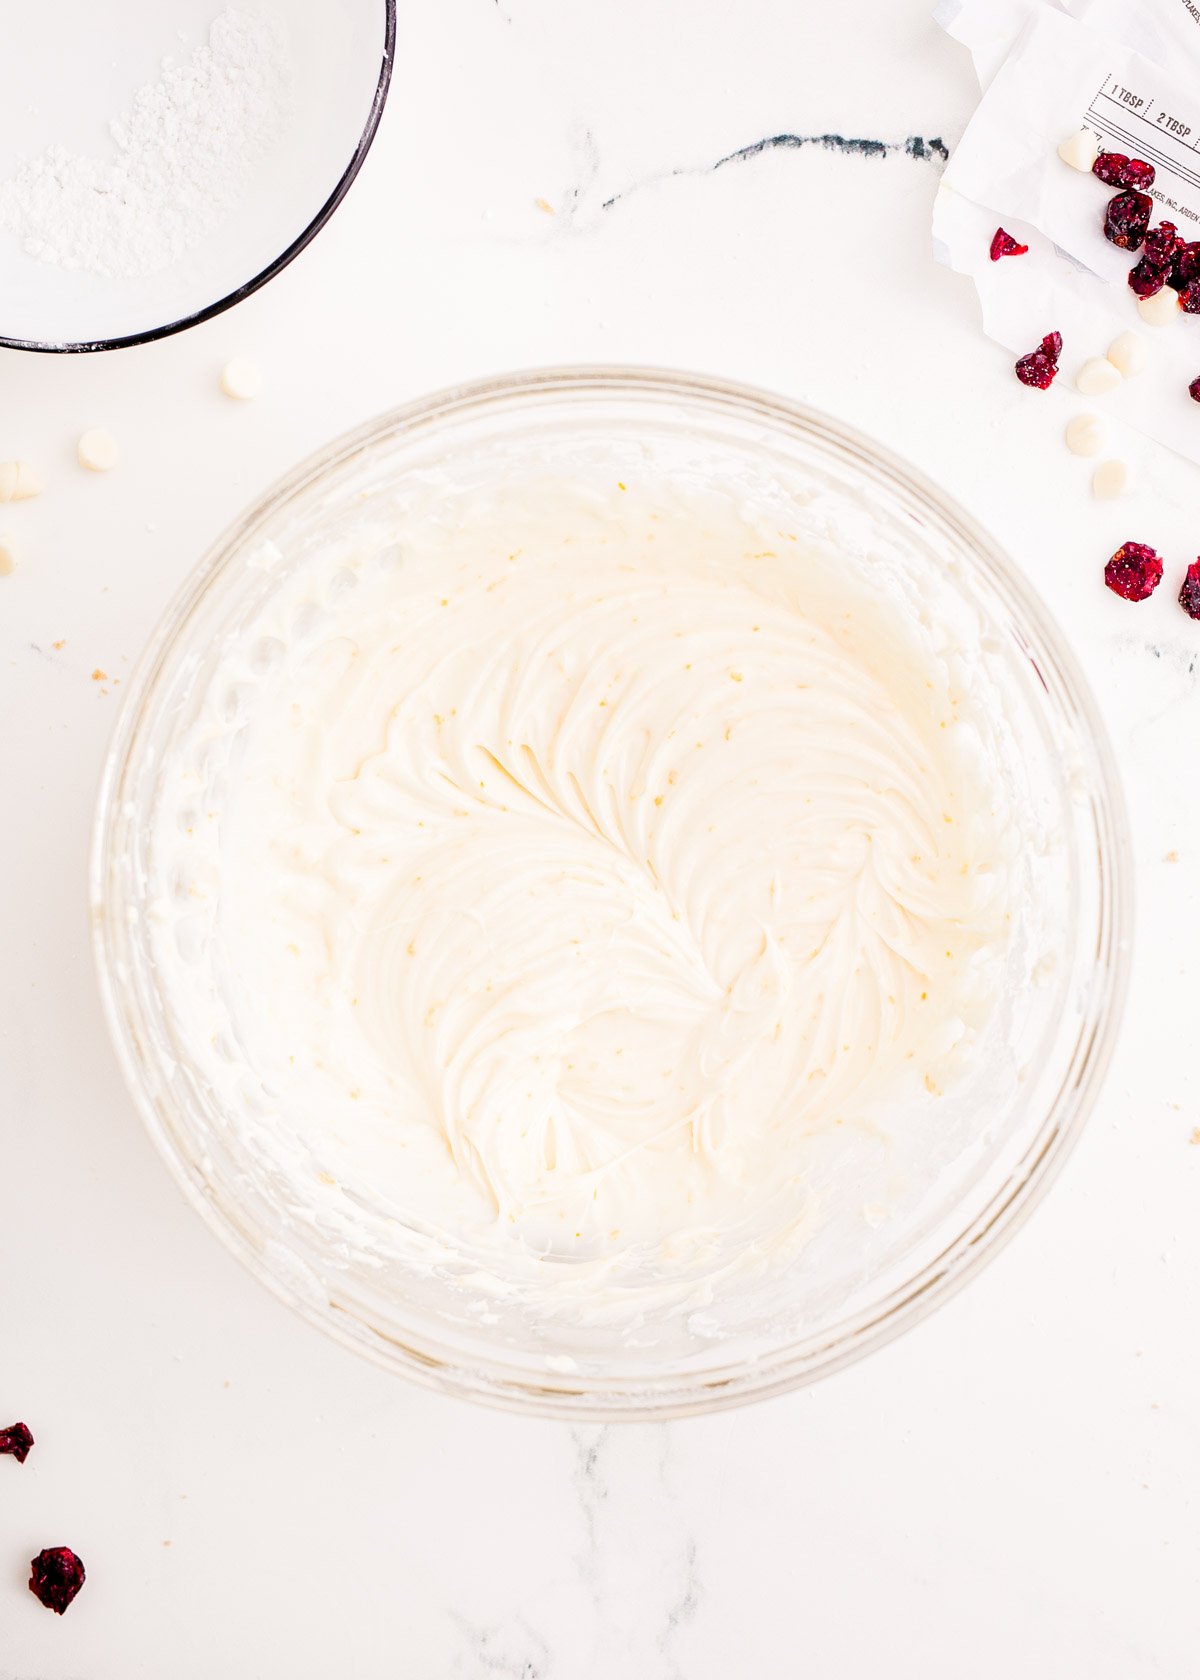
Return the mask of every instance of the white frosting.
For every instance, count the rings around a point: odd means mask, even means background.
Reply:
[[[470,1270],[479,1286],[595,1302],[613,1281],[708,1277],[795,1253],[820,1210],[817,1167],[847,1138],[936,1137],[945,1095],[975,1063],[1003,994],[1013,943],[1016,838],[978,676],[933,620],[817,518],[788,525],[737,498],[654,482],[641,488],[530,481],[496,493],[431,498],[290,563],[210,660],[185,751],[164,777],[155,847],[155,960],[182,1039],[231,1120],[287,1165],[299,1217],[315,1191],[340,1208],[350,1242],[357,1217],[390,1224],[413,1260]],[[861,1204],[867,1185],[840,1169],[835,1193]],[[868,1225],[887,1217],[872,1183]]]

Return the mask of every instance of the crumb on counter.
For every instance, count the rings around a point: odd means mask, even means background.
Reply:
[[[1125,461],[1115,458],[1102,462],[1095,470],[1092,480],[1092,493],[1097,500],[1114,500],[1126,493],[1130,486],[1132,476],[1128,465]]]
[[[99,473],[108,472],[117,466],[120,456],[119,447],[113,435],[104,428],[91,428],[80,436],[77,446],[77,457],[80,465],[89,471]]]
[[[1106,357],[1097,356],[1091,358],[1083,364],[1076,377],[1076,389],[1082,394],[1090,396],[1105,394],[1115,390],[1122,382],[1123,375],[1118,367]]]
[[[12,460],[0,463],[0,503],[27,499],[40,495],[45,487],[43,477],[25,460]]]
[[[259,396],[263,389],[264,382],[261,370],[257,364],[245,357],[233,357],[225,364],[219,378],[220,389],[226,396],[237,401],[249,401]]]
[[[1106,358],[1126,379],[1135,377],[1145,369],[1147,358],[1145,341],[1132,331],[1126,331],[1113,340],[1106,353]]]
[[[1094,413],[1086,412],[1074,416],[1065,428],[1065,440],[1068,450],[1075,455],[1084,457],[1096,455],[1103,449],[1107,436],[1107,429],[1104,420]]]
[[[1138,298],[1137,309],[1143,322],[1151,327],[1158,328],[1168,325],[1179,319],[1181,313],[1178,296],[1171,286],[1164,286],[1157,292],[1148,297]]]
[[[1090,130],[1082,129],[1064,139],[1058,150],[1058,156],[1071,167],[1082,172],[1091,172],[1099,152],[1098,144],[1094,135]]]

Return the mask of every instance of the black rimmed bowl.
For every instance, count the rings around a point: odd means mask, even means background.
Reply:
[[[20,96],[0,101],[0,346],[61,354],[120,348],[171,335],[218,314],[262,287],[303,250],[330,218],[358,173],[377,131],[391,78],[396,34],[396,0],[243,0],[222,13],[218,0],[177,0],[165,13],[160,0],[123,0],[115,7],[97,8],[88,0],[64,0],[53,8],[29,8],[7,20],[6,60],[10,74],[19,66]],[[180,217],[186,225],[188,192],[198,182],[196,201],[212,211],[189,234],[185,226],[165,242],[169,263],[157,261],[142,220],[132,240],[116,239],[112,214],[145,215],[135,201],[151,170],[161,166],[181,185]],[[246,27],[272,32],[272,51],[243,51],[236,41],[221,62],[248,86],[249,114],[241,127],[214,138],[211,128],[230,108],[205,96],[203,55],[213,49],[212,31],[232,14]],[[139,168],[123,170],[132,153],[121,141],[142,90],[161,93],[164,79],[192,74],[195,94],[180,94],[185,120],[172,133],[173,116],[143,126]],[[260,122],[255,100],[258,81],[270,84],[272,120]],[[51,158],[59,158],[69,195],[47,182]],[[20,183],[22,167],[37,170],[40,198]]]

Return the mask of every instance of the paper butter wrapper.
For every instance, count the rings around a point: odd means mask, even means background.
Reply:
[[[1062,140],[1082,128],[1092,131],[1100,148],[1146,159],[1156,168],[1154,221],[1171,220],[1185,240],[1200,240],[1200,2],[1193,13],[1183,0],[1079,0],[1059,7],[1048,0],[947,0],[937,15],[944,28],[970,49],[985,92],[945,172],[933,212],[934,255],[976,283],[986,333],[1016,355],[1030,351],[1051,330],[1063,333],[1064,348],[1057,388],[1072,387],[1077,370],[1128,329],[1137,332],[1147,347],[1147,369],[1104,397],[1087,400],[1192,459],[1200,462],[1200,406],[1188,396],[1188,383],[1200,373],[1200,318],[1178,313],[1167,327],[1144,324],[1126,280],[1137,255],[1115,248],[1102,234],[1105,205],[1116,189],[1062,163],[1056,152]],[[1026,256],[989,260],[990,239],[999,224],[1031,249]]]

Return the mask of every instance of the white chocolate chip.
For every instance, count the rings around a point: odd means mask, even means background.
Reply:
[[[1091,396],[1104,394],[1113,390],[1121,383],[1122,375],[1116,366],[1106,358],[1096,357],[1086,362],[1080,370],[1076,379],[1076,388],[1083,394]]]
[[[1127,463],[1118,459],[1110,459],[1100,464],[1093,473],[1092,486],[1093,495],[1100,500],[1113,500],[1124,494],[1130,487],[1132,480],[1132,474]]]
[[[44,482],[39,473],[27,462],[19,460],[0,463],[0,503],[31,498],[40,494],[44,488]]]
[[[6,539],[0,539],[0,576],[10,576],[17,564],[17,559],[15,551],[11,543]]]
[[[238,401],[247,401],[259,396],[263,388],[262,374],[257,364],[245,358],[235,357],[225,364],[220,377],[220,388],[225,395]]]
[[[1099,149],[1095,137],[1089,130],[1083,129],[1069,136],[1058,148],[1058,155],[1066,164],[1082,172],[1090,172],[1099,154]]]
[[[1157,293],[1147,298],[1139,299],[1137,305],[1139,315],[1146,324],[1155,327],[1165,326],[1178,318],[1180,312],[1178,296],[1170,286],[1163,286]]]
[[[115,438],[104,428],[93,428],[82,434],[78,441],[77,454],[80,465],[93,472],[106,472],[114,468],[119,461],[119,449]]]
[[[1136,332],[1126,331],[1117,337],[1110,345],[1106,353],[1106,359],[1115,366],[1124,378],[1133,378],[1144,370],[1147,358],[1145,342]]]
[[[1108,429],[1103,419],[1094,413],[1083,413],[1073,417],[1065,429],[1065,440],[1068,448],[1074,455],[1086,457],[1098,454],[1106,442]]]

